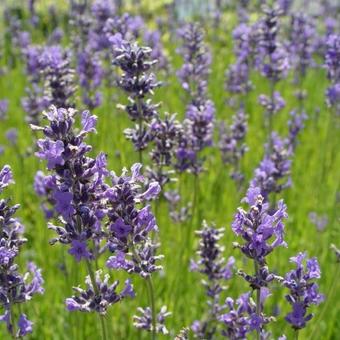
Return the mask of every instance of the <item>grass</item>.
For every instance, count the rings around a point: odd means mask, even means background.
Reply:
[[[327,83],[324,70],[312,69],[306,78],[305,87],[308,93],[306,108],[309,117],[301,134],[292,169],[293,186],[280,195],[288,205],[289,218],[286,224],[286,237],[289,247],[277,250],[269,258],[269,266],[282,275],[291,268],[288,259],[299,251],[307,251],[309,256],[318,256],[322,271],[320,289],[326,296],[325,302],[313,310],[315,316],[306,329],[300,332],[300,339],[335,339],[340,331],[340,307],[339,264],[329,247],[331,243],[340,244],[339,221],[339,203],[340,157],[338,151],[340,140],[338,119],[324,105],[324,93]],[[24,94],[25,80],[22,63],[18,63],[14,69],[10,69],[0,80],[0,96],[10,101],[8,120],[0,122],[1,131],[0,144],[6,145],[5,153],[0,156],[0,166],[11,164],[16,184],[6,191],[5,196],[12,196],[12,201],[22,205],[17,214],[25,225],[27,241],[20,258],[23,272],[26,260],[34,260],[43,270],[46,293],[42,296],[37,296],[23,307],[30,319],[35,321],[34,332],[29,339],[98,339],[100,332],[99,320],[93,314],[69,313],[65,310],[64,299],[72,294],[72,285],[83,284],[86,271],[85,263],[77,264],[67,253],[65,247],[58,245],[50,246],[47,241],[54,235],[47,228],[37,197],[33,190],[33,181],[36,171],[45,167],[33,155],[27,155],[33,147],[32,134],[26,122],[20,101]],[[226,256],[235,255],[238,267],[251,270],[251,264],[244,260],[237,250],[233,250],[232,242],[237,240],[231,230],[231,221],[244,193],[239,193],[220,159],[218,151],[214,148],[206,153],[206,171],[199,176],[198,212],[192,221],[182,224],[175,224],[169,219],[166,202],[161,200],[157,215],[161,242],[160,253],[164,254],[164,270],[153,278],[156,294],[156,303],[158,310],[164,303],[173,314],[168,323],[173,336],[184,326],[188,326],[196,319],[200,318],[205,307],[205,298],[199,274],[188,271],[188,260],[193,256],[196,245],[194,230],[200,228],[201,218],[225,228],[225,237],[223,241]],[[123,135],[122,130],[130,125],[128,118],[116,109],[116,104],[126,100],[116,88],[104,88],[105,100],[102,106],[94,111],[98,118],[98,133],[90,138],[89,143],[93,145],[93,154],[103,151],[108,154],[109,168],[119,173],[124,166],[129,167],[138,160],[138,156]],[[250,149],[245,155],[242,166],[248,182],[262,157],[266,134],[263,128],[263,110],[257,102],[257,95],[268,92],[268,84],[259,75],[253,75],[255,89],[246,97],[246,106],[249,117],[249,131],[246,142]],[[213,49],[213,61],[209,87],[210,95],[217,108],[217,119],[230,119],[233,112],[225,103],[228,96],[223,89],[224,71],[232,59],[231,55],[230,36],[224,33],[216,40],[211,32],[209,39]],[[141,279],[133,278],[137,294],[137,298],[112,307],[107,317],[108,330],[112,339],[143,339],[149,337],[132,327],[132,316],[138,306],[147,306],[146,288]],[[173,72],[166,80],[167,85],[157,91],[156,98],[162,101],[162,111],[177,112],[180,118],[184,115],[183,92]],[[276,323],[271,329],[276,337],[285,333],[289,340],[294,335],[283,319],[289,307],[284,298],[285,290],[275,286],[273,295],[268,301],[268,314],[278,305],[280,312]],[[290,110],[296,106],[291,76],[280,83],[280,90],[287,103],[286,109],[275,117],[275,130],[287,134],[286,124]],[[194,177],[185,173],[178,184],[185,202],[193,199]],[[324,232],[318,232],[307,217],[311,210],[328,216],[329,222]],[[231,280],[225,296],[236,297],[247,289],[247,285],[237,276]],[[9,145],[3,133],[10,127],[16,127],[20,133],[17,146]],[[172,44],[168,41],[167,48],[175,69],[182,63]],[[122,283],[127,276],[123,273],[111,272],[112,278],[120,278]],[[0,329],[0,337],[6,339],[3,324]],[[63,258],[66,262],[66,267],[62,269]]]

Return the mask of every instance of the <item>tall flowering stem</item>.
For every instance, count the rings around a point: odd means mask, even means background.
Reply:
[[[124,131],[127,138],[133,142],[135,148],[139,153],[139,160],[142,164],[142,151],[146,149],[149,143],[152,139],[152,135],[150,131],[149,124],[153,118],[158,115],[158,108],[159,104],[154,104],[150,97],[154,94],[153,90],[161,85],[156,80],[154,74],[150,72],[151,67],[156,63],[156,60],[151,60],[150,57],[152,50],[147,47],[141,47],[136,43],[132,43],[122,40],[121,35],[116,33],[114,45],[114,55],[113,64],[119,66],[123,73],[118,81],[118,86],[124,90],[128,95],[129,104],[118,106],[127,112],[131,121],[136,123],[135,127],[127,129]]]
[[[13,306],[29,301],[36,294],[44,294],[44,289],[42,286],[44,282],[40,270],[33,262],[29,262],[27,266],[28,271],[23,276],[18,272],[19,266],[15,261],[19,255],[20,249],[27,240],[23,236],[24,227],[14,215],[18,209],[19,205],[10,206],[8,199],[1,199],[0,202],[0,287],[1,302],[0,304],[3,309],[4,314],[0,315],[0,322],[4,322],[10,335],[14,339],[21,338],[32,332],[33,326],[33,322],[30,321],[25,314],[20,314],[19,319],[15,321],[15,315],[13,311]],[[8,186],[14,183],[11,169],[7,164],[0,170],[0,194]]]
[[[108,187],[105,183],[105,179],[108,175],[106,168],[106,159],[104,154],[100,154],[94,159],[87,155],[91,150],[91,146],[87,145],[85,141],[87,135],[94,132],[97,118],[86,111],[81,114],[81,129],[77,130],[75,126],[77,113],[74,109],[67,109],[52,107],[44,115],[48,122],[45,127],[31,126],[34,130],[43,132],[45,139],[39,139],[37,143],[39,150],[36,154],[39,158],[47,161],[47,168],[51,173],[51,179],[49,183],[48,193],[53,199],[49,200],[55,213],[57,225],[49,223],[49,229],[56,231],[56,237],[51,240],[51,244],[58,242],[68,246],[68,252],[77,262],[84,261],[88,272],[88,276],[85,281],[87,287],[86,290],[74,286],[75,295],[65,300],[68,311],[96,312],[101,318],[103,338],[106,339],[106,331],[103,317],[106,313],[109,306],[114,304],[129,296],[134,296],[132,287],[128,279],[125,283],[125,288],[119,293],[117,292],[118,280],[108,286],[110,277],[107,273],[102,279],[102,270],[93,271],[93,262],[106,250],[100,246],[105,240],[106,234],[103,221],[105,214],[105,193]]]
[[[200,321],[195,321],[192,325],[192,329],[196,337],[200,339],[213,339],[217,333],[217,321],[222,309],[220,305],[220,296],[223,290],[225,290],[224,282],[227,282],[232,277],[233,273],[232,269],[235,262],[235,259],[231,256],[226,262],[223,257],[224,248],[219,245],[219,242],[223,235],[223,229],[217,229],[212,226],[209,226],[204,220],[202,229],[196,232],[196,233],[200,240],[197,252],[198,261],[192,260],[190,270],[200,272],[204,277],[202,284],[205,289],[208,302],[207,301],[208,307],[207,316]]]
[[[276,89],[276,84],[285,76],[289,66],[287,52],[286,50],[279,40],[279,17],[281,14],[281,9],[275,6],[271,7],[267,6],[263,6],[264,17],[260,20],[259,27],[260,33],[259,38],[259,42],[257,54],[257,66],[260,70],[263,76],[269,80],[270,90],[269,96],[263,94],[259,96],[259,103],[266,109],[265,126],[267,127],[269,136],[270,136],[273,126],[273,115],[280,111],[286,104],[280,94]]]
[[[176,149],[178,148],[179,140],[182,138],[183,130],[182,126],[176,118],[176,114],[171,115],[167,113],[165,113],[164,117],[156,116],[150,124],[150,130],[153,137],[152,148],[150,152],[150,157],[154,166],[148,170],[148,176],[150,179],[158,182],[162,188],[173,179],[173,168],[175,167],[176,157]]]
[[[159,195],[160,191],[160,185],[156,182],[151,182],[147,185],[148,180],[141,173],[142,164],[136,163],[131,168],[131,175],[125,168],[120,177],[113,172],[111,176],[112,182],[112,186],[106,190],[105,195],[107,200],[108,216],[108,228],[107,247],[112,254],[106,263],[108,268],[119,270],[123,270],[130,274],[138,275],[144,279],[150,296],[150,307],[138,310],[144,315],[135,317],[135,323],[136,327],[150,331],[154,339],[157,332],[166,333],[162,309],[159,315],[156,312],[155,299],[155,293],[151,277],[152,273],[157,272],[163,268],[156,263],[164,257],[155,253],[159,245],[151,238],[152,234],[158,231],[156,220],[148,203]]]
[[[313,316],[313,314],[307,314],[307,309],[312,305],[319,305],[324,300],[324,296],[318,292],[318,286],[315,281],[316,279],[320,279],[321,273],[318,262],[316,258],[306,259],[306,253],[300,253],[295,257],[293,257],[289,260],[296,265],[296,269],[289,271],[286,275],[283,282],[284,286],[288,288],[290,293],[286,295],[287,301],[292,305],[292,312],[288,313],[285,318],[287,322],[291,325],[296,332],[296,339],[298,336],[298,331],[306,326],[306,324]]]
[[[27,96],[22,99],[22,105],[27,114],[27,120],[30,124],[39,125],[41,120],[41,112],[53,104],[59,107],[70,107],[74,106],[74,100],[73,96],[76,89],[74,79],[74,71],[71,66],[71,57],[70,52],[57,45],[52,46],[29,46],[24,49],[24,53],[26,65],[26,72],[30,85],[26,87]]]
[[[326,43],[325,62],[325,67],[327,71],[328,79],[330,80],[330,84],[326,92],[327,102],[330,107],[334,108],[335,113],[339,115],[340,109],[340,34],[332,34],[328,36]]]
[[[244,180],[244,176],[241,171],[240,166],[241,160],[244,155],[248,149],[247,145],[245,143],[245,139],[248,127],[247,122],[247,117],[241,108],[232,118],[233,122],[230,126],[226,126],[224,122],[220,125],[219,134],[219,141],[218,145],[222,156],[223,163],[231,166],[230,176],[237,184],[239,188]]]
[[[291,63],[296,72],[295,75],[295,81],[297,84],[297,90],[296,94],[299,104],[299,114],[304,114],[304,102],[306,97],[306,93],[303,88],[303,85],[307,70],[312,64],[312,58],[315,47],[315,43],[314,39],[315,33],[315,26],[310,17],[303,13],[296,13],[291,16],[291,26],[289,40],[289,48]]]
[[[265,155],[258,168],[255,169],[254,176],[251,182],[251,185],[260,189],[262,195],[267,202],[271,193],[279,193],[286,188],[291,187],[291,180],[290,175],[292,162],[290,157],[294,154],[290,143],[290,139],[283,139],[277,134],[273,132],[270,139],[270,143],[266,144],[266,150]]]
[[[243,201],[249,206],[248,212],[239,207],[232,224],[232,229],[235,234],[243,238],[243,243],[234,243],[234,247],[238,248],[247,257],[254,261],[255,275],[250,275],[239,269],[239,274],[249,283],[251,288],[256,291],[256,313],[253,322],[253,327],[257,332],[259,338],[265,324],[271,320],[263,315],[263,307],[262,302],[264,298],[260,295],[269,295],[268,287],[269,283],[275,280],[280,281],[283,279],[270,272],[266,262],[266,257],[276,248],[280,246],[287,246],[284,240],[284,227],[283,220],[287,218],[286,207],[282,200],[278,202],[276,210],[271,212],[269,210],[269,204],[264,201],[260,188],[250,187],[247,192],[247,194]]]

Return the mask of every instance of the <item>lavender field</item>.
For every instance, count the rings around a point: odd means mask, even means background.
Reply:
[[[168,339],[339,339],[340,330],[340,3],[331,0],[299,1],[287,0],[239,1],[119,0],[12,1],[0,3],[0,339],[51,339],[55,340]]]

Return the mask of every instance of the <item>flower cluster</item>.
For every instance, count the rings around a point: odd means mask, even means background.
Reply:
[[[145,149],[152,138],[148,124],[150,123],[151,119],[158,115],[157,110],[159,104],[154,104],[148,96],[153,95],[153,90],[161,84],[155,80],[155,75],[149,71],[156,60],[150,60],[151,49],[147,47],[141,47],[134,43],[133,44],[122,40],[118,37],[115,43],[113,64],[118,65],[123,72],[117,84],[129,95],[129,105],[121,106],[128,114],[131,120],[137,123],[135,127],[130,129],[125,130],[126,137],[132,141],[136,150],[141,151]]]
[[[268,317],[262,314],[264,313],[257,314],[257,306],[251,297],[251,293],[249,292],[241,295],[235,302],[232,298],[228,297],[225,303],[225,308],[228,308],[228,312],[220,315],[219,320],[224,326],[224,330],[222,331],[222,335],[230,339],[246,339],[247,334],[255,330],[258,331],[266,324],[274,320],[272,317]],[[269,290],[266,288],[261,288],[260,302],[262,309],[265,301],[269,294]]]
[[[83,90],[82,97],[83,103],[91,110],[100,105],[102,99],[101,94],[98,90],[98,88],[101,84],[104,74],[104,73],[99,56],[89,49],[91,48],[85,48],[84,50],[79,52],[77,58],[78,56],[77,74],[78,72],[80,85]]]
[[[152,317],[152,312],[150,307],[143,308],[139,307],[137,311],[141,314],[140,315],[136,315],[133,317],[134,325],[136,328],[146,330],[150,332],[154,331],[153,330]],[[165,325],[165,319],[171,315],[172,313],[167,311],[167,307],[163,306],[158,314],[157,313],[156,320],[156,333],[160,333],[166,335],[169,333]]]
[[[278,193],[291,185],[290,171],[291,169],[291,157],[293,153],[291,144],[289,139],[281,139],[278,134],[272,133],[270,142],[266,147],[266,153],[258,168],[254,171],[254,176],[251,182],[252,186],[260,188],[262,197],[263,196],[266,200],[271,193]]]
[[[119,293],[116,292],[119,282],[119,281],[109,284],[110,277],[107,273],[102,280],[102,273],[100,270],[95,273],[95,286],[92,282],[90,276],[87,276],[85,280],[86,286],[86,290],[75,286],[73,289],[76,295],[66,299],[66,306],[69,311],[74,311],[78,310],[84,312],[96,312],[102,315],[106,314],[108,308],[112,305],[119,302],[126,297],[130,297],[134,298],[135,296],[130,280],[126,280],[124,289]]]
[[[220,126],[219,137],[219,144],[218,144],[222,157],[223,162],[231,166],[232,168],[230,174],[231,178],[234,179],[236,183],[240,183],[243,181],[244,177],[240,169],[240,162],[245,153],[248,149],[244,141],[246,136],[247,130],[247,117],[244,112],[241,108],[233,117],[233,123],[229,126],[227,128],[223,121]]]
[[[152,148],[150,152],[150,157],[153,163],[153,168],[149,170],[149,178],[150,178],[158,182],[162,187],[171,180],[172,170],[175,160],[175,153],[178,146],[178,143],[183,133],[181,124],[176,119],[176,114],[171,115],[166,112],[164,118],[157,116],[154,118],[150,126],[150,129],[153,136],[153,141]]]
[[[183,41],[183,46],[178,50],[184,60],[184,63],[180,70],[176,73],[181,82],[182,87],[189,94],[190,103],[196,106],[200,106],[206,97],[207,87],[207,80],[210,72],[211,56],[207,47],[204,43],[204,34],[198,23],[191,23],[186,25],[178,31],[178,34]]]
[[[89,133],[95,132],[97,117],[92,115],[87,111],[82,112],[80,131],[76,131],[75,125],[77,111],[70,109],[51,107],[50,111],[43,113],[49,124],[44,127],[32,126],[33,129],[44,133],[46,139],[39,139],[37,143],[40,150],[35,154],[40,158],[47,161],[47,169],[53,172],[48,179],[43,177],[40,183],[40,194],[48,194],[47,201],[51,203],[60,225],[49,224],[49,228],[55,231],[57,236],[51,240],[51,244],[59,242],[70,246],[68,251],[78,262],[84,260],[87,265],[89,277],[86,279],[87,289],[73,288],[78,294],[66,300],[67,307],[70,311],[79,310],[85,312],[95,311],[101,314],[105,314],[108,307],[127,296],[133,296],[133,289],[128,281],[124,290],[119,294],[115,292],[118,282],[108,285],[109,276],[105,276],[104,280],[101,279],[101,270],[94,274],[91,265],[91,260],[95,260],[106,248],[101,249],[101,242],[107,239],[107,233],[103,226],[103,220],[106,215],[105,199],[109,186],[104,182],[108,174],[106,167],[106,158],[104,154],[100,154],[94,159],[87,155],[91,150],[91,146],[86,144],[85,139]]]
[[[74,106],[73,95],[75,91],[74,78],[74,71],[71,67],[71,57],[69,51],[63,49],[59,46],[48,46],[44,48],[40,56],[39,61],[40,66],[44,81],[44,94],[49,100],[49,105],[54,105],[59,108],[68,108]]]
[[[176,153],[177,159],[176,167],[178,171],[182,172],[187,170],[195,174],[201,173],[202,167],[203,159],[200,159],[199,154],[205,147],[212,145],[215,113],[215,107],[211,100],[206,100],[203,105],[197,106],[190,104],[187,109],[186,117],[182,123],[183,131],[182,135],[180,136],[178,148]]]
[[[260,66],[262,74],[271,81],[276,82],[286,75],[286,73],[289,67],[288,54],[284,47],[279,40],[278,34],[279,32],[279,17],[281,14],[280,8],[263,6],[264,17],[260,23],[260,30],[261,32],[258,52],[259,56],[262,60]]]
[[[187,107],[185,120],[183,122],[183,131],[177,152],[177,162],[176,167],[180,172],[188,170],[193,173],[197,174],[202,171],[202,166],[203,160],[199,158],[199,152],[212,144],[215,108],[213,102],[207,98],[207,82],[210,71],[211,57],[210,53],[204,42],[204,33],[198,24],[192,23],[186,25],[178,31],[179,36],[183,39],[183,44],[179,51],[184,60],[183,67],[176,73],[181,82],[183,87],[189,96],[189,103]]]
[[[44,282],[41,274],[41,270],[31,261],[27,266],[28,272],[22,276],[18,271],[19,267],[15,262],[22,246],[27,240],[22,237],[24,227],[14,215],[19,207],[19,205],[10,206],[7,199],[1,199],[0,202],[0,292],[1,300],[0,304],[4,310],[4,314],[0,316],[0,321],[5,323],[8,331],[13,338],[20,338],[32,332],[32,323],[25,314],[21,314],[16,324],[14,310],[13,309],[14,305],[24,303],[32,298],[36,294],[43,294],[44,290],[42,286]],[[9,185],[13,183],[11,168],[7,164],[0,172],[0,194]]]
[[[289,260],[296,265],[296,269],[292,270],[286,274],[283,282],[284,286],[288,288],[290,292],[286,297],[287,301],[292,305],[292,311],[286,317],[286,321],[291,324],[292,327],[297,330],[306,327],[306,323],[314,316],[311,314],[307,314],[307,310],[310,305],[318,305],[323,301],[324,297],[318,291],[318,286],[313,280],[321,278],[321,273],[318,262],[316,258],[306,259],[306,253],[300,253],[295,257],[293,257]],[[306,261],[306,265],[304,265],[304,261]]]
[[[289,47],[290,55],[290,60],[294,66],[297,72],[298,77],[304,78],[307,69],[312,63],[312,56],[314,51],[315,45],[314,39],[315,35],[315,26],[310,17],[303,13],[292,14],[291,20],[290,37],[290,43]]]
[[[248,204],[250,208],[248,212],[239,207],[232,224],[232,229],[235,234],[243,238],[244,244],[234,243],[234,246],[240,249],[244,255],[253,260],[263,269],[258,271],[259,276],[246,278],[254,289],[259,289],[275,278],[272,274],[269,274],[266,265],[266,257],[277,247],[282,246],[286,246],[284,239],[284,227],[283,220],[288,216],[286,212],[286,206],[282,199],[278,203],[277,208],[274,212],[269,212],[269,204],[264,201],[260,188],[250,186],[248,190],[244,202]]]
[[[338,107],[340,102],[340,35],[332,34],[327,38],[325,57],[325,67],[327,70],[328,77],[331,83],[327,89],[326,96],[327,94],[328,105],[336,108],[337,112],[339,111]]]
[[[292,151],[294,151],[296,147],[298,142],[297,138],[299,134],[304,127],[304,123],[307,118],[307,116],[303,110],[299,115],[296,110],[294,110],[290,112],[290,118],[288,122],[289,134],[287,139],[289,144],[292,149]]]
[[[230,257],[227,262],[222,258],[222,254],[225,249],[218,244],[223,234],[223,229],[217,229],[210,226],[204,221],[203,224],[202,229],[196,232],[200,240],[197,252],[198,258],[197,262],[191,259],[191,270],[199,272],[207,278],[202,280],[202,284],[205,288],[209,307],[208,316],[200,321],[196,320],[192,325],[192,329],[196,337],[202,339],[212,339],[217,331],[216,326],[213,321],[216,321],[221,311],[220,302],[220,294],[225,288],[223,285],[223,281],[229,280],[233,274],[232,269],[235,262],[234,258]]]
[[[168,71],[169,67],[169,62],[167,57],[164,51],[164,48],[161,39],[161,33],[157,30],[153,31],[149,31],[147,30],[144,34],[144,40],[147,46],[149,46],[152,50],[150,58],[158,61],[156,66],[158,69]]]
[[[155,263],[163,257],[155,254],[158,245],[153,242],[150,233],[157,230],[156,220],[151,210],[150,205],[140,206],[144,203],[156,198],[160,192],[160,185],[156,182],[151,182],[145,191],[143,187],[147,179],[140,174],[142,165],[138,163],[131,167],[131,175],[130,177],[125,169],[120,177],[112,173],[112,186],[106,190],[105,197],[107,200],[107,206],[109,222],[108,228],[109,232],[107,243],[109,250],[114,254],[107,260],[107,267],[114,269],[122,269],[130,273],[135,273],[145,278],[149,277],[152,273],[163,268]]]
[[[53,208],[62,221],[64,227],[49,224],[49,228],[55,231],[58,235],[51,242],[58,242],[71,245],[70,253],[74,255],[77,260],[84,258],[89,259],[93,257],[92,251],[87,248],[86,240],[98,240],[102,237],[101,222],[103,211],[101,200],[106,187],[104,179],[107,174],[105,155],[99,154],[95,160],[87,156],[91,148],[84,140],[88,134],[95,131],[96,117],[90,115],[88,111],[82,112],[82,128],[77,134],[74,129],[76,110],[51,107],[50,111],[44,114],[50,124],[44,127],[32,126],[33,130],[43,132],[46,139],[39,139],[37,143],[39,150],[36,154],[39,158],[47,161],[47,168],[52,172],[51,176],[44,180],[46,193],[52,197]],[[41,193],[45,192],[41,188]]]
[[[236,27],[233,32],[233,39],[235,43],[234,52],[236,56],[236,61],[230,66],[226,72],[226,89],[232,94],[246,94],[251,90],[252,86],[251,82],[249,78],[250,69],[252,65],[253,61],[253,56],[254,50],[253,46],[254,42],[254,36],[253,27],[250,26],[244,23],[242,23]]]
[[[32,124],[40,124],[40,113],[52,104],[58,107],[64,107],[68,108],[73,106],[73,95],[75,91],[74,76],[74,72],[71,66],[71,56],[69,52],[63,49],[58,45],[41,47],[42,46],[34,46],[30,45],[24,50],[24,54],[26,63],[26,71],[30,85],[26,87],[27,97],[22,98],[22,105],[27,114],[27,121]]]

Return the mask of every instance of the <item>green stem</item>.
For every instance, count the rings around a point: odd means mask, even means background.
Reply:
[[[260,293],[260,289],[256,289],[256,312],[257,316],[260,316],[262,311],[261,310],[261,304]],[[255,277],[256,275],[257,277],[259,268],[258,267],[258,263],[254,260]],[[260,340],[261,337],[260,334],[261,329],[257,329],[256,334],[256,336],[257,340]]]
[[[99,295],[99,290],[95,279],[95,275],[92,268],[90,261],[87,258],[86,260],[86,264],[88,272],[93,288],[96,295]],[[102,338],[103,340],[107,340],[106,324],[105,321],[104,316],[100,315],[99,316],[101,325],[102,333]]]
[[[295,340],[298,340],[299,336],[299,330],[295,330]]]
[[[148,289],[151,307],[152,319],[152,340],[155,340],[156,338],[156,316],[155,303],[154,290],[152,281],[151,277],[147,277],[146,280],[146,284]]]

